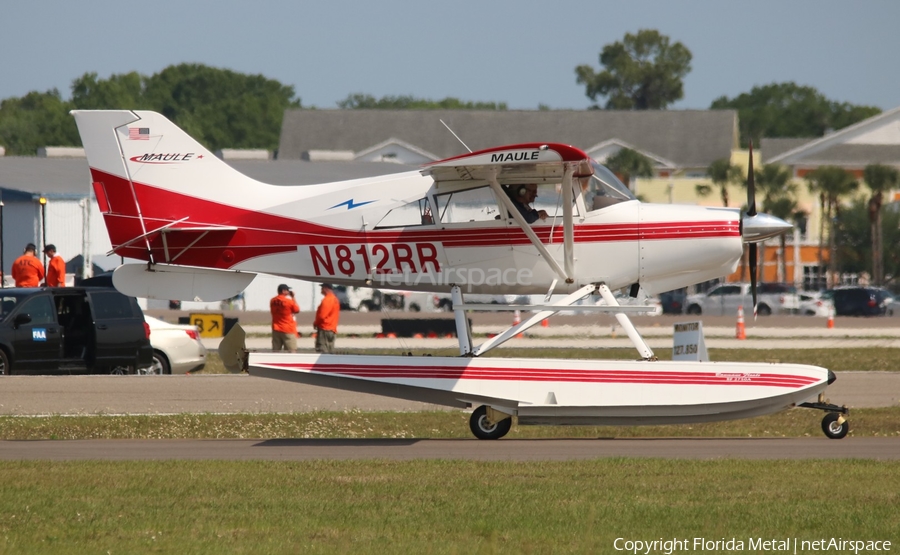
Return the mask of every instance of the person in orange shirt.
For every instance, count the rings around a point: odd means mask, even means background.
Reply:
[[[276,352],[283,350],[293,353],[297,348],[297,327],[294,315],[300,311],[299,307],[294,298],[294,293],[287,284],[279,284],[278,289],[278,295],[270,299],[270,311],[272,318],[272,350]]]
[[[46,285],[50,287],[65,287],[65,262],[62,256],[56,254],[56,249],[54,244],[47,244],[42,252],[49,258],[46,273]]]
[[[333,291],[332,285],[324,282],[321,286],[323,298],[317,310],[314,324],[317,334],[316,333],[315,351],[321,353],[334,353],[334,344],[339,317],[340,307],[340,303]]]
[[[36,247],[32,242],[25,246],[24,254],[15,260],[12,267],[12,274],[16,287],[38,287],[45,275],[44,266],[36,256]]]

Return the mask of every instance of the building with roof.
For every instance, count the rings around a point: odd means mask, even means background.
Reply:
[[[818,230],[822,215],[817,196],[810,192],[805,178],[809,173],[822,166],[837,166],[843,168],[855,176],[862,185],[857,195],[868,196],[868,191],[862,181],[864,167],[871,164],[880,164],[900,168],[900,106],[819,138],[765,138],[761,141],[762,161],[767,164],[781,164],[789,168],[798,186],[798,207],[808,213],[807,234],[812,240],[805,245],[806,253],[801,253],[800,257],[807,262],[802,270],[802,281],[807,284],[812,281],[810,276],[814,273],[821,275],[817,268],[818,250]],[[900,191],[892,191],[886,198],[887,203],[900,201]],[[829,255],[826,251],[822,257],[827,261]]]
[[[499,145],[532,142],[557,142],[579,147],[600,162],[624,147],[637,150],[652,160],[659,176],[681,171],[705,170],[713,160],[729,157],[738,146],[737,112],[733,110],[637,111],[609,111],[603,110],[569,111],[386,110],[312,110],[293,109],[285,111],[277,159],[310,159],[311,152],[352,152],[354,160],[380,161],[394,160],[410,165],[417,165],[466,153],[466,148],[478,150]]]

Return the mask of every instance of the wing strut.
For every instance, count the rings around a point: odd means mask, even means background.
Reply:
[[[550,254],[535,233],[508,196],[503,190],[495,175],[489,181],[491,187],[494,191],[496,195],[512,217],[519,225],[547,263],[566,283],[573,283],[574,281]],[[571,226],[571,217],[569,221]]]
[[[500,334],[494,337],[489,339],[480,345],[474,350],[473,355],[478,356],[514,337],[545,319],[568,307],[579,300],[590,294],[596,288],[592,283],[581,288],[557,302],[553,303],[553,307],[559,307],[554,310],[543,310],[532,315],[524,320],[519,324],[509,328]],[[454,310],[458,310],[463,313],[463,310],[454,306]]]
[[[564,255],[565,273],[571,277],[565,281],[569,284],[573,283],[571,276],[575,276],[574,247],[574,232],[573,209],[574,198],[573,195],[573,183],[574,165],[568,165],[564,174],[562,182],[563,204],[564,248]]]
[[[625,329],[627,334],[638,351],[644,360],[655,360],[656,358],[653,352],[636,329],[626,314],[622,313],[616,313],[615,316],[620,325]],[[604,283],[598,284],[598,290],[608,306],[620,306],[607,285]]]

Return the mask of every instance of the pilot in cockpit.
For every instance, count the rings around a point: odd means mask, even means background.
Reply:
[[[509,187],[507,191],[516,207],[527,223],[531,224],[538,220],[546,220],[549,214],[544,210],[538,210],[531,207],[531,204],[537,199],[537,184],[528,184],[526,185],[514,185]]]

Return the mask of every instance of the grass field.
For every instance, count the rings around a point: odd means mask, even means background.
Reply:
[[[71,439],[145,439],[212,438],[261,439],[284,438],[455,438],[473,439],[468,426],[469,414],[461,411],[407,412],[318,412],[286,414],[202,414],[119,416],[57,416],[42,418],[0,417],[0,440]],[[585,426],[571,427],[514,425],[507,437],[512,439],[547,438],[642,437],[822,437],[820,422],[824,413],[803,409],[795,409],[768,416],[734,421],[664,426]],[[850,416],[850,437],[900,437],[900,407],[852,410]]]
[[[687,546],[672,553],[699,553],[694,539],[705,541],[703,553],[734,553],[724,542],[741,541],[745,552],[775,552],[751,548],[751,540],[891,540],[894,551],[900,540],[900,463],[877,461],[762,461],[726,460],[706,461],[607,458],[588,461],[557,462],[383,461],[379,460],[291,462],[248,461],[4,462],[0,477],[0,554],[156,553],[203,554],[433,553],[442,554],[621,553],[622,541],[687,540]],[[0,417],[0,439],[139,438],[190,438],[469,437],[466,413],[453,411],[417,413],[320,412],[285,415],[217,415],[48,417],[38,418]],[[698,425],[642,427],[513,427],[509,438],[681,436],[724,437],[820,437],[820,412],[798,409],[756,419]],[[722,352],[730,361],[765,356],[847,370],[892,369],[899,354],[893,349],[840,349],[798,353],[744,350]],[[900,437],[900,407],[853,410],[850,435]],[[205,373],[225,372],[214,354]],[[622,350],[609,358],[634,358],[633,350]],[[544,356],[563,356],[559,350],[545,350]],[[666,553],[662,545],[649,553]]]
[[[337,553],[371,554],[396,553],[615,553],[614,540],[703,539],[709,541],[739,539],[747,546],[750,538],[814,540],[832,538],[897,541],[900,537],[900,464],[874,461],[684,461],[609,459],[559,463],[523,463],[444,461],[196,462],[5,462],[0,481],[0,552],[21,554],[128,553],[254,554]],[[706,549],[703,553],[725,553],[726,549]]]

